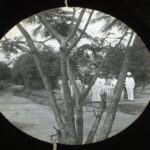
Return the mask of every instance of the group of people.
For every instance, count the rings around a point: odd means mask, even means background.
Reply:
[[[106,80],[102,75],[100,76],[96,79],[96,80],[94,85],[93,85],[89,94],[89,96],[92,102],[93,101],[101,101],[101,94],[105,92],[107,96],[107,99],[111,99],[111,98],[113,95],[113,91],[115,86],[117,82],[117,80],[114,74],[112,77],[110,74]]]
[[[89,93],[87,97],[90,101],[101,101],[101,93],[105,92],[107,96],[107,99],[111,99],[112,95],[113,97],[113,92],[115,87],[117,83],[117,79],[116,79],[115,75],[109,75],[107,79],[105,79],[101,74],[96,80]],[[128,72],[125,81],[125,86],[127,94],[128,100],[130,101],[134,101],[134,93],[135,83],[134,79],[131,74],[131,72]],[[81,93],[83,89],[84,89],[88,86],[86,85],[84,86],[81,82],[81,81],[78,76],[75,82],[80,92]],[[59,80],[60,90],[60,94],[62,98],[63,94],[62,82],[63,81]],[[73,95],[73,88],[70,82],[69,83],[70,90],[71,92],[72,97]],[[124,91],[123,89],[121,96],[121,99],[123,99]]]

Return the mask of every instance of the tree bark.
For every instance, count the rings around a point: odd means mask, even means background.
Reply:
[[[68,134],[68,133],[66,129],[65,125],[62,119],[60,111],[58,105],[57,105],[55,97],[48,79],[42,68],[42,66],[40,62],[37,50],[30,36],[27,31],[23,28],[21,24],[16,25],[25,38],[32,53],[31,53],[34,59],[36,66],[38,70],[43,83],[48,95],[54,114],[59,130],[58,131],[58,140],[59,142],[65,144],[63,143],[69,144],[66,142],[66,138]]]
[[[67,59],[65,51],[61,48],[60,47],[61,55],[61,71],[62,77],[63,89],[65,102],[66,108],[67,119],[68,121],[68,125],[70,136],[70,141],[71,143],[69,144],[75,144],[76,142],[76,134],[75,125],[74,110],[73,101],[71,96],[71,92],[68,84],[68,80],[67,67]]]
[[[78,38],[72,43],[68,49],[67,55],[68,54],[69,54],[71,50],[75,47],[82,37],[86,30],[88,26],[94,12],[94,10],[92,10],[86,23],[82,32]]]
[[[75,144],[76,142],[76,130],[75,125],[74,110],[73,101],[71,97],[71,94],[68,83],[67,65],[66,59],[67,61],[67,54],[66,56],[67,50],[67,46],[69,42],[70,41],[71,41],[75,34],[81,22],[81,21],[86,9],[82,9],[80,13],[79,17],[76,23],[72,29],[72,30],[68,36],[66,37],[68,38],[63,37],[57,32],[56,32],[52,26],[48,24],[48,23],[42,15],[38,15],[39,18],[44,25],[48,30],[48,31],[54,35],[59,42],[60,43],[61,61],[61,70],[63,86],[64,95],[65,99],[66,111],[68,123],[67,122],[70,136],[70,144]],[[81,117],[83,114],[82,109],[80,109],[80,112],[82,113]],[[82,133],[83,132],[79,133],[82,134]]]
[[[79,99],[79,95],[81,94],[76,84],[75,79],[71,66],[69,62],[69,57],[67,60],[67,67],[69,79],[71,80],[73,88],[74,97],[73,97],[75,100],[75,110],[74,114],[75,118],[76,131],[77,137],[77,144],[82,144],[83,138],[83,112],[82,103],[80,103]]]
[[[89,144],[93,142],[95,134],[96,134],[97,130],[99,125],[104,111],[106,106],[106,94],[104,93],[100,96],[102,96],[102,101],[101,99],[100,105],[98,109],[99,109],[98,112],[97,116],[96,114],[96,119],[92,127],[92,128],[87,137],[85,144]]]
[[[84,14],[86,10],[84,7],[81,11],[77,21],[76,20],[76,24],[75,24],[67,38],[66,37],[65,45],[69,43],[69,42],[74,36],[82,20]]]
[[[122,65],[121,70],[119,74],[118,80],[114,90],[113,96],[107,112],[106,117],[104,121],[103,127],[102,127],[99,138],[97,139],[100,141],[105,139],[108,138],[109,135],[111,131],[112,127],[116,114],[119,100],[120,100],[121,95],[124,84],[124,83],[128,69],[128,68],[130,64],[130,57],[132,50],[131,46],[130,48],[130,43],[131,43],[133,36],[133,32],[131,35],[127,46],[125,55],[124,60]]]

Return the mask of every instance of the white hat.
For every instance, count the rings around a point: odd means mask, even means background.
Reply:
[[[131,72],[127,72],[127,75],[131,75]]]

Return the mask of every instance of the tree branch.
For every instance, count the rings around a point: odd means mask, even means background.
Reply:
[[[71,30],[73,26],[74,17],[75,19],[76,8],[74,6],[73,10],[73,14],[71,24]]]
[[[46,20],[44,16],[45,15],[39,14],[37,16],[39,19],[50,33],[59,41],[60,44],[63,40],[65,38],[55,30]]]
[[[20,51],[25,52],[30,52],[30,50],[23,46],[19,45],[15,45],[17,49],[18,48]]]
[[[68,54],[69,54],[73,47],[75,47],[82,37],[86,30],[90,21],[92,16],[94,12],[94,10],[92,10],[90,14],[86,24],[85,24],[84,28],[81,33],[79,37],[74,41],[68,49],[67,55]]]
[[[92,128],[89,133],[86,140],[85,144],[91,144],[93,142],[95,134],[96,134],[98,127],[102,117],[104,111],[106,106],[106,94],[104,93],[101,95],[102,99],[99,106],[97,116],[94,110],[94,114],[96,117],[96,119],[93,125],[92,124]]]
[[[73,97],[75,100],[76,105],[75,108],[76,109],[75,114],[76,118],[75,116],[76,131],[77,139],[77,144],[82,144],[83,136],[83,114],[82,105],[79,100],[80,91],[79,90],[75,81],[75,78],[73,73],[72,70],[69,60],[69,57],[67,60],[67,67],[69,79],[70,79],[73,86],[73,95],[74,93]]]
[[[107,138],[108,138],[109,135],[111,131],[114,120],[116,115],[118,105],[118,101],[119,102],[123,87],[126,76],[131,59],[130,58],[132,50],[130,46],[130,44],[132,40],[133,36],[133,32],[132,32],[127,45],[129,47],[126,47],[126,51],[125,55],[121,69],[120,73],[119,74],[118,80],[114,90],[112,99],[107,111],[107,112],[104,122],[103,126],[101,130],[100,135],[98,139],[99,140],[103,140]]]
[[[67,45],[71,39],[72,39],[76,32],[82,20],[82,18],[84,14],[86,9],[84,9],[86,8],[82,9],[78,19],[74,27],[71,32],[68,36],[65,41],[65,45]]]
[[[62,77],[63,89],[65,102],[66,108],[66,112],[68,120],[67,124],[68,122],[69,132],[70,134],[73,139],[76,139],[75,121],[74,116],[74,108],[72,99],[71,94],[71,93],[68,82],[67,64],[67,59],[66,55],[62,49],[60,54],[61,60],[61,73]]]
[[[83,101],[86,97],[89,92],[94,84],[96,80],[98,75],[99,75],[99,73],[104,65],[107,61],[108,58],[112,51],[118,47],[121,43],[124,37],[125,37],[128,30],[128,28],[123,35],[122,38],[121,37],[118,43],[117,43],[113,49],[108,52],[107,53],[105,57],[105,60],[104,58],[102,62],[99,66],[99,67],[96,72],[93,78],[92,79],[92,80],[89,84],[87,88],[83,93],[82,95],[81,93],[80,99]]]
[[[67,66],[68,76],[73,86],[73,92],[75,95],[75,99],[78,100],[79,96],[80,92],[79,94],[79,90],[75,81],[75,79],[72,68],[69,61],[69,58],[67,58]]]
[[[50,101],[54,114],[57,124],[60,130],[63,134],[67,134],[65,133],[67,132],[63,121],[61,115],[60,111],[55,98],[53,91],[51,87],[51,83],[49,83],[49,81],[46,75],[43,70],[41,63],[39,59],[39,56],[36,48],[33,42],[31,37],[27,31],[25,30],[21,24],[16,25],[25,38],[29,47],[30,47],[31,52],[33,52],[32,55],[36,64],[36,66],[39,72],[41,78],[43,82],[45,88],[49,97]]]
[[[95,110],[93,110],[93,112],[96,119],[97,117],[97,115]]]

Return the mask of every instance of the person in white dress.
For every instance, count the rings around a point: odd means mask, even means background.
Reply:
[[[96,102],[97,101],[101,101],[101,96],[100,95],[102,86],[100,81],[102,80],[98,77],[91,89],[90,93],[90,97],[91,101]]]
[[[127,76],[125,80],[125,85],[127,93],[128,99],[128,100],[133,101],[134,101],[134,94],[135,82],[134,78],[131,76],[131,72],[129,72],[128,71]]]
[[[115,87],[117,83],[117,78],[116,80],[115,76],[113,76],[111,81],[111,85],[114,87]]]

